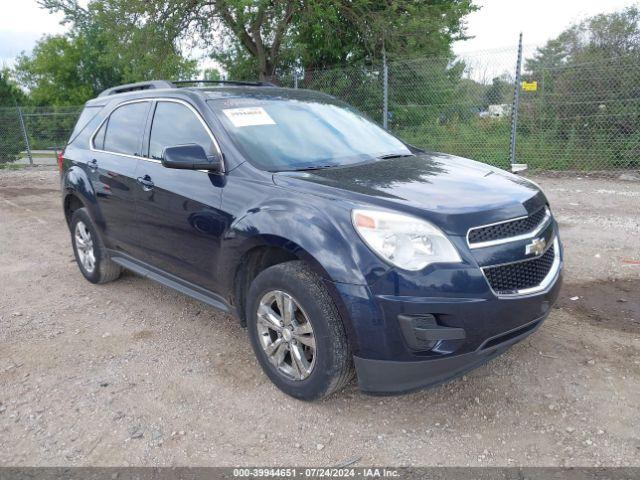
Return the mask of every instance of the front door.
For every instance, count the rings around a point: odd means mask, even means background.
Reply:
[[[224,175],[199,171],[165,168],[161,163],[162,153],[165,147],[188,144],[199,144],[212,155],[215,147],[213,136],[194,109],[180,101],[161,100],[156,103],[149,135],[148,159],[140,162],[137,173],[140,184],[137,206],[137,224],[139,228],[140,244],[144,251],[144,261],[155,267],[210,290],[217,291],[215,269],[225,220],[220,211]]]

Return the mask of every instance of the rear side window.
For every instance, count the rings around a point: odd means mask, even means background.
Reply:
[[[70,142],[74,140],[75,138],[94,117],[99,113],[103,106],[88,106],[83,109],[76,123],[72,133],[70,137]]]
[[[149,102],[137,102],[120,106],[112,112],[106,124],[106,130],[104,134],[103,150],[110,152],[131,155],[140,156],[140,151],[141,139],[144,129]],[[94,145],[98,148],[98,138],[100,133],[99,131],[94,140]]]
[[[150,135],[149,156],[154,159],[161,160],[164,148],[172,146],[190,144],[197,144],[203,147],[208,156],[214,153],[214,144],[207,130],[193,112],[185,106],[179,103],[159,101],[157,105],[154,116]]]

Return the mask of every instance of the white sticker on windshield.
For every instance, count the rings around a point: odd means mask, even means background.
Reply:
[[[237,127],[268,125],[274,125],[275,123],[266,111],[261,107],[250,107],[248,108],[243,108],[223,109],[223,112],[236,128]]]

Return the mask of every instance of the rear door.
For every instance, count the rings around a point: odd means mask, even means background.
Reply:
[[[91,153],[87,166],[88,173],[95,192],[101,217],[97,221],[109,247],[135,256],[139,254],[137,243],[137,230],[135,212],[135,198],[139,188],[136,179],[136,170],[141,157],[142,147],[142,139],[151,103],[149,100],[128,102],[115,108],[103,122],[91,139]]]
[[[140,229],[140,244],[144,250],[144,260],[153,266],[214,292],[218,290],[214,275],[222,232],[224,231],[225,219],[220,210],[224,174],[164,168],[160,161],[165,147],[189,144],[200,144],[208,154],[213,154],[218,148],[215,139],[202,118],[192,106],[184,101],[166,99],[155,102],[148,139],[147,160],[141,162],[137,174],[146,184],[138,190],[137,213],[137,223]]]

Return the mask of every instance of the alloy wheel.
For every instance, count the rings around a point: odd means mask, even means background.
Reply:
[[[259,341],[270,363],[276,368],[279,373],[292,380],[299,381],[306,379],[312,372],[315,365],[316,355],[316,343],[313,329],[308,317],[302,308],[292,296],[285,292],[278,290],[274,290],[266,293],[260,301],[257,313],[257,328]]]
[[[79,260],[84,269],[89,273],[93,272],[95,268],[95,263],[96,263],[91,233],[83,221],[77,221],[74,234],[76,248]]]

